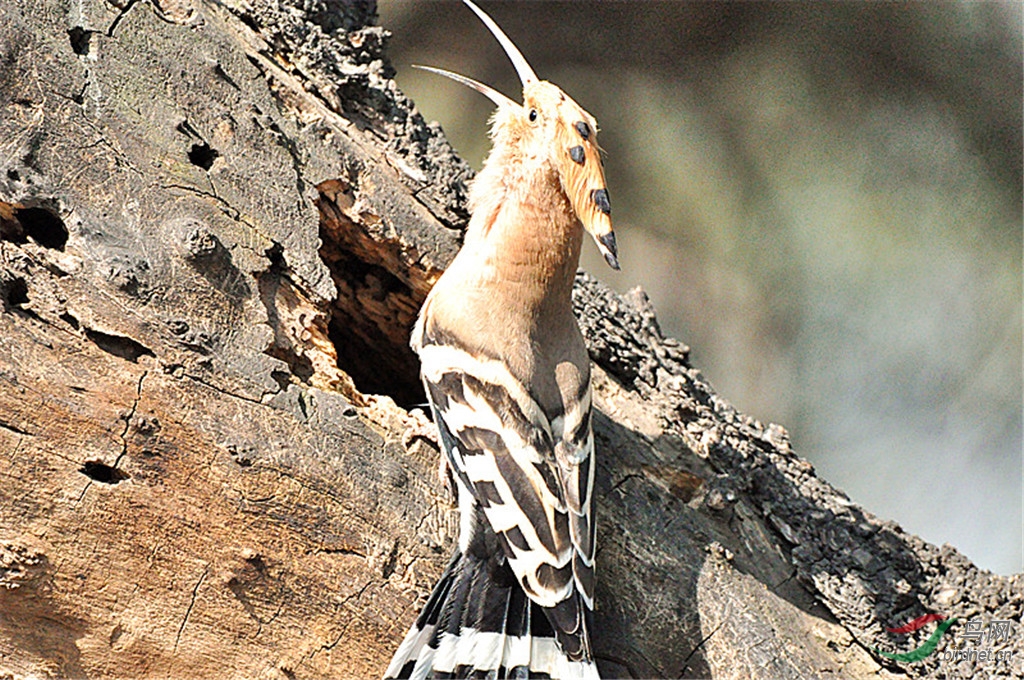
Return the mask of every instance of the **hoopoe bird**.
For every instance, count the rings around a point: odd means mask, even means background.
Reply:
[[[572,310],[571,293],[585,230],[591,234],[608,264],[618,270],[617,251],[594,118],[555,85],[539,79],[520,52],[489,16],[469,0],[465,0],[503,47],[523,83],[522,105],[471,78],[437,68],[421,67],[475,89],[497,105],[491,123],[492,149],[469,191],[471,218],[461,250],[427,296],[410,340],[422,363],[421,375],[458,499],[461,529],[457,548],[421,614],[404,639],[385,673],[385,678],[489,677],[598,678],[590,637],[595,582],[594,443],[591,427],[592,394],[589,358]]]

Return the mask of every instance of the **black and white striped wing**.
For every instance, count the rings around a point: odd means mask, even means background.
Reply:
[[[427,345],[419,349],[423,378],[450,464],[460,483],[481,506],[491,528],[501,540],[508,563],[527,596],[544,609],[566,654],[572,659],[591,659],[587,620],[593,605],[594,526],[591,499],[593,483],[593,441],[590,424],[590,390],[588,385],[564,413],[550,420],[525,388],[501,362],[479,358],[449,345]],[[464,526],[459,545],[465,550],[469,545],[472,526]]]

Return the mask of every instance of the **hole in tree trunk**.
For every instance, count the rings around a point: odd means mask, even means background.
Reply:
[[[18,307],[29,302],[27,283],[24,278],[18,277],[14,277],[9,279],[0,278],[0,294],[3,298],[4,308],[9,308]]]
[[[128,474],[114,467],[105,464],[99,461],[87,461],[79,471],[95,481],[106,484],[116,484],[124,480],[130,478]]]
[[[200,167],[205,170],[210,170],[216,158],[220,156],[219,152],[209,146],[206,142],[198,143],[192,145],[188,153],[189,161],[194,165]]]
[[[25,243],[28,237],[43,247],[64,251],[69,235],[68,229],[54,210],[43,206],[27,207],[21,204],[0,202],[0,239],[16,243]]]
[[[404,408],[424,403],[425,398],[419,378],[419,362],[408,343],[417,313],[429,287],[422,272],[413,272],[403,262],[397,243],[366,234],[367,223],[374,224],[381,218],[362,212],[357,218],[361,224],[356,224],[347,212],[354,208],[354,193],[348,183],[342,180],[329,180],[318,185],[320,217],[321,255],[339,292],[330,313],[329,337],[335,348],[339,367],[351,377],[361,392],[388,395]]]
[[[68,239],[68,231],[62,220],[55,214],[47,209],[38,207],[15,210],[15,216],[22,225],[26,234],[40,245],[49,248],[63,251]]]
[[[76,55],[87,56],[90,52],[90,44],[93,31],[84,29],[82,26],[75,26],[67,31],[72,48]]]

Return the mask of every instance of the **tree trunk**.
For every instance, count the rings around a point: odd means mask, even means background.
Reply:
[[[457,528],[456,512],[436,474],[438,454],[422,416],[401,409],[422,399],[407,337],[418,306],[458,246],[469,169],[394,86],[372,2],[235,0],[17,1],[0,4],[0,618],[0,677],[135,678],[370,677],[380,675],[448,558]],[[785,429],[740,415],[689,365],[686,346],[662,336],[642,291],[621,297],[581,274],[575,304],[596,368],[599,555],[595,649],[608,677],[780,677],[1021,673],[1022,580],[981,572],[951,547],[936,548],[857,507],[790,450]],[[924,661],[896,663],[873,650],[911,651],[936,629],[933,623],[908,636],[885,631],[931,611],[962,619]],[[982,640],[992,657],[943,658],[966,642],[965,620],[1010,621],[1010,635]]]

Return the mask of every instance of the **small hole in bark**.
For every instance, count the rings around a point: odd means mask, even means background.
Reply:
[[[15,169],[12,168],[7,170],[7,177],[11,180],[16,182],[20,180],[20,173]]]
[[[13,307],[22,305],[29,302],[27,282],[22,278],[18,277],[10,280],[7,284],[4,291],[4,298],[8,306]]]
[[[259,572],[263,572],[267,570],[267,565],[262,555],[258,553],[251,553],[253,554],[248,554],[244,557],[245,561],[253,567]]]
[[[257,33],[261,33],[261,29],[254,17],[247,13],[243,13],[238,16],[244,24]],[[246,55],[249,60],[255,64],[258,62],[253,57]]]
[[[86,337],[104,351],[134,363],[143,355],[154,357],[154,353],[150,349],[133,339],[125,336],[114,335],[91,329],[85,330]]]
[[[91,37],[93,31],[86,30],[80,26],[75,26],[67,31],[73,51],[78,55],[85,56],[89,54]]]
[[[193,144],[188,154],[188,158],[193,165],[203,168],[205,170],[210,170],[214,161],[221,154],[211,147],[205,142]]]
[[[95,481],[106,484],[116,484],[123,480],[128,479],[128,475],[122,471],[98,461],[87,461],[79,471]]]
[[[271,374],[272,379],[277,383],[279,388],[282,392],[286,391],[291,383],[291,374],[283,371],[273,370]],[[275,355],[275,358],[283,358],[281,357]],[[286,361],[286,359],[281,359]]]
[[[39,207],[14,208],[14,217],[20,224],[25,234],[40,245],[44,247],[63,251],[67,241],[69,233],[63,222],[58,216],[48,209]]]

